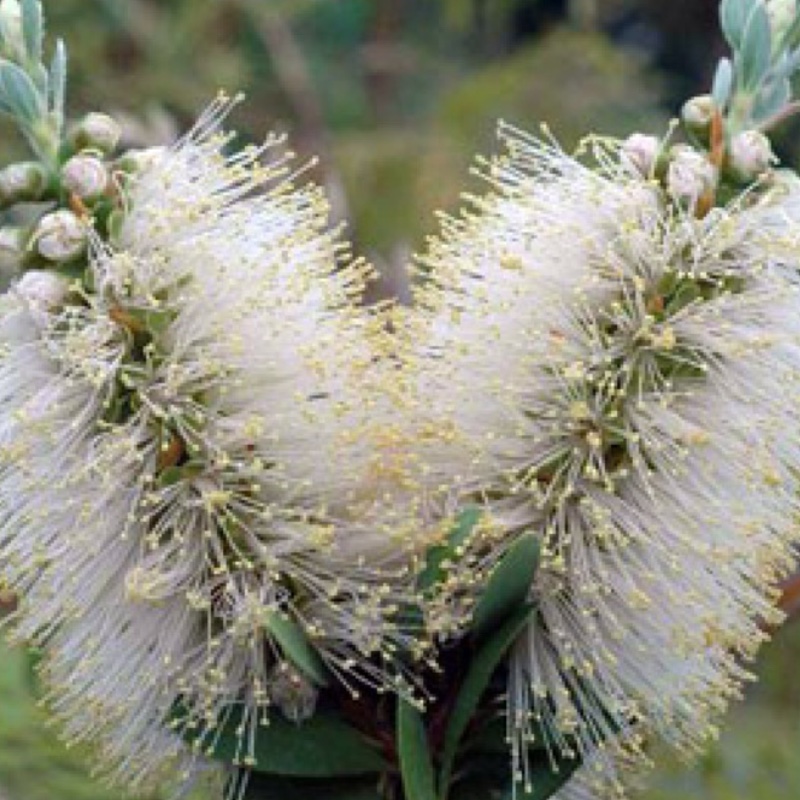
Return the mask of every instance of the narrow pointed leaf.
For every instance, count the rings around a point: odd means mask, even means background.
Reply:
[[[403,783],[405,800],[437,800],[435,778],[424,722],[421,713],[401,696],[398,700],[397,721],[397,739],[400,767]]]
[[[474,530],[480,518],[481,513],[479,508],[472,506],[461,511],[457,517],[454,525],[443,544],[432,547],[427,554],[425,567],[418,579],[418,586],[423,592],[428,592],[440,582],[444,576],[446,571],[444,566],[447,561],[455,557],[458,549],[466,543]]]
[[[740,68],[740,76],[743,87],[753,89],[760,84],[770,67],[772,50],[771,35],[771,29],[768,15],[760,0],[756,0],[752,7],[744,33],[738,60]]]
[[[327,672],[324,663],[299,624],[287,616],[273,611],[267,617],[266,626],[281,648],[285,657],[290,661],[308,678],[321,687],[328,684]]]
[[[44,24],[42,8],[39,0],[22,0],[21,6],[22,16],[22,27],[26,50],[29,60],[35,64],[40,64],[42,57],[42,49],[44,33]]]
[[[252,755],[255,759],[254,771],[287,776],[321,778],[379,773],[386,768],[383,758],[362,734],[333,712],[321,711],[303,723],[290,722],[276,713],[272,714],[268,725],[258,726]],[[174,726],[187,742],[194,745],[209,758],[232,764],[240,762],[248,753],[243,752],[241,740],[242,707],[234,707],[219,726],[210,730],[181,728],[180,722],[185,713],[176,712]]]
[[[50,69],[50,98],[51,110],[56,114],[59,119],[63,119],[65,103],[67,72],[67,53],[66,48],[62,40],[58,40],[53,57]]]
[[[723,32],[729,44],[734,51],[738,50],[742,44],[744,33],[751,7],[752,0],[723,0],[720,6],[720,21]]]
[[[718,64],[713,83],[712,94],[715,104],[720,109],[725,109],[731,96],[733,85],[733,69],[731,61],[727,58],[722,58]]]
[[[471,660],[467,673],[459,692],[445,732],[439,787],[443,797],[446,797],[459,745],[474,715],[494,673],[508,651],[530,622],[535,612],[531,606],[524,605],[516,609],[494,633],[490,635]]]
[[[5,110],[21,122],[32,125],[44,115],[40,97],[33,83],[26,73],[16,65],[9,62],[3,62],[0,66],[0,102]]]
[[[475,638],[481,638],[511,614],[526,604],[532,583],[539,565],[540,551],[540,543],[538,538],[531,534],[524,534],[512,545],[490,576],[484,591],[474,610],[472,631]]]

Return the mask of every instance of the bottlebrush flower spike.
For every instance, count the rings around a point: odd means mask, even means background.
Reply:
[[[740,658],[751,657],[765,637],[762,625],[780,616],[773,605],[776,582],[791,563],[791,543],[797,540],[800,391],[798,288],[800,195],[795,187],[767,192],[763,186],[703,216],[699,205],[676,201],[661,183],[643,174],[614,143],[589,142],[591,168],[553,144],[503,126],[505,154],[480,168],[490,188],[459,219],[448,218],[421,261],[418,308],[409,327],[424,411],[445,420],[453,439],[424,455],[433,487],[450,484],[465,502],[481,504],[497,551],[531,530],[543,543],[542,564],[530,592],[539,613],[512,653],[508,691],[508,727],[513,739],[513,769],[527,783],[527,746],[532,738],[556,754],[578,753],[588,764],[563,793],[577,798],[597,785],[619,787],[618,763],[643,760],[641,741],[656,733],[683,751],[693,751],[714,733],[715,718],[748,677]],[[459,602],[482,587],[468,576],[452,589]]]
[[[51,303],[34,302],[26,277],[3,300],[0,372],[0,573],[22,598],[15,634],[47,646],[46,674],[50,702],[70,739],[95,741],[101,751],[101,770],[140,791],[158,781],[186,750],[166,729],[179,697],[186,725],[209,726],[199,748],[210,746],[215,725],[235,706],[244,708],[238,761],[248,764],[257,730],[274,707],[273,682],[285,683],[285,625],[294,625],[314,646],[297,665],[304,680],[325,681],[325,671],[355,692],[359,681],[386,688],[397,678],[385,661],[408,642],[393,620],[410,579],[407,563],[416,544],[395,525],[386,502],[401,483],[402,469],[380,439],[391,441],[389,417],[366,391],[362,374],[377,355],[367,329],[381,324],[355,306],[368,275],[366,264],[344,261],[342,247],[327,227],[327,209],[317,187],[296,188],[286,156],[274,156],[279,141],[225,156],[230,139],[219,128],[232,103],[222,98],[177,147],[159,152],[121,187],[128,207],[111,246],[93,236],[88,275]]]

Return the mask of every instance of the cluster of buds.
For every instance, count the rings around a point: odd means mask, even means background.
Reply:
[[[724,177],[740,185],[747,185],[760,179],[769,172],[775,160],[769,139],[765,134],[757,130],[745,130],[734,133],[728,140],[724,149],[724,157],[720,165]],[[684,127],[689,134],[704,147],[714,148],[715,144],[712,140],[714,136],[712,129],[715,116],[720,114],[711,95],[701,95],[692,98],[684,104],[681,116]],[[723,136],[721,116],[719,116],[720,129],[717,135]]]
[[[660,180],[670,198],[682,207],[706,210],[716,195],[719,185],[726,181],[737,186],[746,186],[762,179],[771,173],[776,160],[769,138],[759,130],[746,130],[734,134],[726,142],[721,118],[711,95],[702,95],[690,99],[682,109],[682,122],[694,145],[681,143],[667,147],[663,141],[654,136],[635,133],[622,142],[619,161],[629,170],[644,177]]]
[[[638,133],[630,136],[622,144],[620,152],[620,160],[625,167],[644,177],[656,179],[662,182],[669,196],[676,202],[686,207],[694,207],[704,198],[714,193],[718,182],[718,171],[706,153],[684,144],[678,144],[668,148],[657,137]]]
[[[114,199],[112,176],[115,166],[111,159],[120,139],[121,130],[118,123],[105,114],[90,113],[72,129],[62,150],[63,156],[55,166],[33,161],[14,164],[0,171],[0,208],[7,209],[23,203],[47,204],[48,208],[31,226],[0,228],[0,254],[5,269],[18,269],[24,267],[31,270],[18,285],[35,306],[50,307],[63,301],[66,290],[64,281],[55,274],[48,278],[43,270],[55,266],[76,263],[85,257],[88,243],[88,222],[97,214],[110,215]],[[7,27],[13,20],[12,8],[4,0],[0,5],[0,28]]]

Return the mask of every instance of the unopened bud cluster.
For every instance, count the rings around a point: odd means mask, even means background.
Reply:
[[[726,140],[722,119],[710,94],[691,98],[684,106],[681,115],[683,126],[694,144],[676,144],[668,148],[657,137],[640,133],[634,133],[621,143],[619,154],[620,163],[635,174],[661,181],[668,196],[676,203],[686,208],[702,209],[704,213],[714,201],[721,183],[742,187],[754,183],[771,174],[776,160],[769,138],[759,130],[747,130],[736,133]]]
[[[52,307],[62,301],[66,289],[58,276],[46,277],[46,268],[84,260],[87,251],[89,230],[99,216],[107,221],[117,213],[113,174],[122,167],[111,159],[121,137],[120,125],[105,113],[90,113],[74,127],[67,138],[57,163],[30,161],[13,164],[0,170],[0,211],[21,204],[47,203],[50,209],[27,227],[0,227],[0,258],[7,268],[32,270],[19,283],[19,289],[35,306]],[[0,5],[0,33],[4,41],[10,41],[9,32],[16,22],[19,10],[16,0],[1,0]]]

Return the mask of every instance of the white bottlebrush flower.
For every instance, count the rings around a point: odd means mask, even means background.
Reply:
[[[532,735],[554,752],[578,752],[593,763],[563,796],[582,797],[594,783],[617,783],[612,739],[634,759],[643,737],[658,734],[683,751],[693,751],[713,734],[715,718],[747,677],[741,663],[765,638],[761,625],[779,616],[773,605],[776,580],[791,563],[791,541],[796,535],[800,433],[800,321],[797,280],[800,263],[800,193],[789,191],[759,200],[755,195],[698,219],[657,184],[632,173],[609,146],[594,144],[595,172],[553,146],[503,128],[508,152],[485,167],[491,189],[460,219],[449,219],[423,259],[411,359],[424,405],[419,409],[452,430],[451,440],[423,454],[433,487],[450,484],[468,503],[481,503],[499,549],[528,530],[541,537],[543,562],[530,592],[539,612],[512,654],[508,702],[516,771],[526,779],[525,741]],[[479,593],[480,585],[467,578],[455,591]]]
[[[222,98],[178,146],[160,152],[125,184],[126,214],[112,248],[95,242],[90,253],[90,292],[58,313],[34,316],[15,294],[2,321],[0,373],[0,573],[23,598],[15,633],[46,645],[49,699],[69,738],[99,743],[104,772],[141,790],[160,778],[181,755],[180,739],[163,736],[178,697],[194,721],[213,726],[233,703],[246,707],[240,756],[247,763],[255,730],[270,706],[289,707],[281,646],[271,632],[277,616],[293,618],[312,640],[327,668],[354,691],[361,680],[384,688],[395,677],[380,665],[407,641],[392,620],[410,579],[406,564],[418,545],[385,509],[394,493],[407,493],[407,471],[394,452],[391,413],[380,419],[383,400],[363,392],[363,374],[377,356],[366,331],[382,323],[356,307],[368,274],[365,264],[344,262],[335,234],[327,230],[327,209],[317,187],[296,188],[277,141],[230,156],[222,154],[230,139],[218,130],[230,104]],[[312,702],[306,698],[292,713],[302,716]]]

